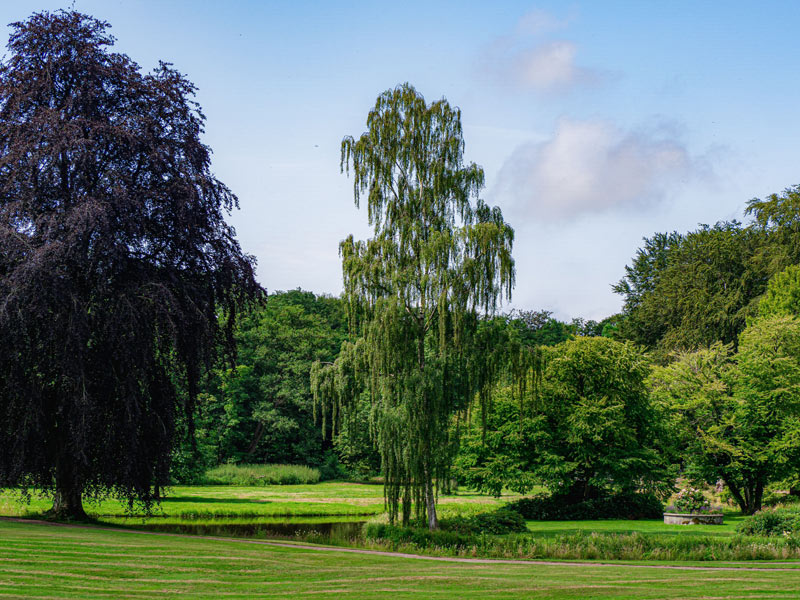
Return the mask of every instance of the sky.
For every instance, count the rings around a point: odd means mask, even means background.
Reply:
[[[800,20],[800,2],[611,1],[382,2],[74,0],[75,9],[111,23],[116,47],[148,71],[162,60],[171,63],[198,86],[197,98],[207,118],[204,141],[213,149],[213,172],[239,197],[240,209],[229,216],[244,250],[258,258],[258,281],[270,291],[299,288],[338,296],[342,288],[338,243],[351,233],[362,239],[371,236],[365,211],[354,207],[352,180],[340,172],[341,138],[360,135],[379,93],[409,81],[429,102],[443,97],[461,109],[467,160],[483,166],[487,180],[482,199],[499,207],[515,231],[516,288],[502,309],[551,310],[559,319],[601,319],[619,311],[622,299],[611,291],[645,238],[662,231],[687,231],[725,219],[742,219],[745,202],[799,184],[800,70],[796,25]],[[0,24],[23,20],[32,13],[68,7],[68,2],[0,0]]]

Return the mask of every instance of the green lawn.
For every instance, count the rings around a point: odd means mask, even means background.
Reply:
[[[58,526],[0,521],[0,597],[53,598],[141,598],[177,595],[194,598],[259,598],[336,597],[352,599],[387,598],[547,598],[570,599],[601,598],[659,599],[680,598],[795,598],[800,587],[800,569],[776,565],[765,571],[743,570],[673,570],[650,568],[524,564],[470,564],[272,547],[260,544]]]
[[[382,485],[341,482],[324,482],[318,484],[247,487],[227,486],[178,486],[168,489],[166,498],[154,512],[154,518],[171,518],[185,520],[228,518],[353,516],[374,516],[384,512]],[[490,509],[517,497],[510,495],[498,499],[470,492],[460,492],[453,495],[440,497],[441,514],[476,512]],[[35,498],[26,506],[14,491],[0,491],[0,516],[22,516],[35,515],[47,510],[52,503],[47,499]],[[105,500],[99,503],[86,502],[86,510],[89,515],[101,521],[115,521],[120,517],[129,516],[125,505],[115,500]],[[134,509],[133,516],[143,516],[142,511]]]
[[[538,535],[551,535],[568,534],[580,531],[590,531],[608,533],[631,533],[703,536],[720,536],[725,537],[735,535],[737,526],[744,518],[740,513],[725,513],[724,525],[665,525],[662,520],[598,520],[576,521],[527,521],[527,526],[530,531]]]

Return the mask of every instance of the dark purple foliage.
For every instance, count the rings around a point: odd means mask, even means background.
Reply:
[[[198,378],[214,357],[216,343],[227,328],[217,320],[220,313],[231,315],[262,292],[253,277],[253,258],[244,254],[223,216],[238,204],[235,195],[210,173],[210,149],[200,141],[205,117],[192,99],[195,86],[167,63],[145,75],[129,57],[109,51],[115,39],[106,33],[108,24],[73,11],[35,14],[26,21],[14,24],[5,61],[0,66],[0,485],[30,485],[53,492],[57,505],[80,504],[80,495],[111,493],[132,501],[153,502],[159,485],[167,483],[176,415],[183,402],[190,415]]]

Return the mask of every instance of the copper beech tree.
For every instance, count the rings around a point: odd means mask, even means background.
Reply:
[[[177,411],[191,415],[198,379],[238,309],[262,293],[253,276],[253,259],[243,252],[223,217],[237,205],[236,196],[210,173],[210,149],[201,142],[205,118],[192,98],[196,88],[180,73],[164,62],[147,75],[126,55],[112,52],[108,24],[74,11],[35,14],[25,21],[13,24],[6,57],[0,66],[0,486],[25,486],[51,493],[56,517],[83,518],[82,498],[107,494],[148,504],[158,499],[158,486],[167,484]]]

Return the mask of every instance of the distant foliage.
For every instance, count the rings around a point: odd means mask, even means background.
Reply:
[[[530,402],[508,388],[496,391],[488,416],[480,420],[476,416],[468,425],[462,446],[456,458],[454,471],[460,483],[498,496],[504,488],[525,494],[538,484],[546,487],[554,494],[570,496],[574,502],[637,489],[666,493],[671,489],[674,471],[670,464],[672,439],[660,407],[651,402],[645,382],[650,366],[644,354],[633,345],[599,337],[578,337],[552,347],[540,347],[541,374]]]
[[[768,263],[760,258],[768,241],[768,233],[760,229],[744,227],[737,221],[716,223],[713,227],[705,226],[685,234],[658,234],[646,240],[644,247],[639,250],[631,266],[626,267],[626,275],[613,289],[624,298],[624,317],[619,331],[623,337],[654,350],[657,362],[668,362],[670,352],[706,347],[718,341],[735,345],[748,317],[756,314],[758,298],[764,293],[771,270]]]
[[[202,470],[224,463],[276,463],[303,464],[328,470],[337,461],[330,441],[326,441],[314,419],[309,377],[312,363],[316,360],[333,362],[347,333],[342,300],[298,289],[271,293],[266,302],[241,316],[233,335],[237,350],[236,365],[220,365],[205,378],[198,401],[199,414],[196,420],[195,451],[189,438],[174,454],[173,480],[189,482],[200,464]]]
[[[272,485],[293,485],[318,483],[320,479],[320,471],[316,469],[300,465],[286,465],[276,464],[254,465],[244,464],[240,465],[223,465],[207,471],[202,482],[207,485],[263,486]]]
[[[759,304],[759,315],[763,317],[770,316],[784,316],[789,315],[800,316],[800,265],[791,265],[771,278],[768,284],[767,289]]]
[[[663,506],[660,500],[652,494],[640,493],[626,493],[574,503],[571,498],[560,496],[536,496],[529,498],[523,498],[508,504],[505,508],[519,512],[526,520],[559,521],[607,519],[660,519],[663,515]]]

